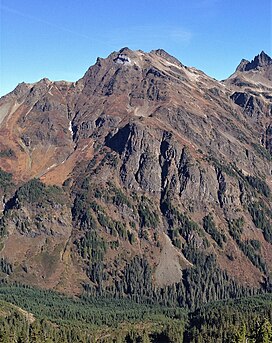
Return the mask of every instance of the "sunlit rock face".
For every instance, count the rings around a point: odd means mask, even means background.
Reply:
[[[120,281],[126,266],[136,256],[145,257],[152,268],[151,281],[158,285],[174,284],[182,279],[183,271],[193,267],[193,263],[185,252],[194,243],[194,248],[216,256],[218,265],[242,284],[258,286],[271,271],[272,259],[270,236],[270,205],[272,134],[272,103],[271,58],[263,52],[250,61],[242,60],[234,74],[224,81],[217,81],[196,68],[186,66],[162,49],[146,53],[125,48],[111,54],[106,59],[98,58],[96,64],[90,67],[82,78],[74,83],[44,79],[34,84],[21,84],[12,92],[0,99],[0,168],[13,176],[12,186],[7,175],[0,191],[0,211],[8,233],[2,254],[18,267],[12,277],[16,280],[23,280],[50,288],[54,287],[73,293],[78,292],[84,282],[95,283],[87,266],[88,249],[84,233],[93,231],[101,238],[95,238],[95,244],[103,246],[99,239],[107,242],[107,249],[99,251],[106,271],[105,284],[109,286]],[[34,178],[40,178],[49,188],[38,185],[43,201],[25,202],[18,197],[18,188]],[[245,253],[245,247],[255,241],[261,242],[255,253],[256,261]],[[47,269],[46,262],[51,255],[52,270]],[[239,223],[239,228],[232,223]]]

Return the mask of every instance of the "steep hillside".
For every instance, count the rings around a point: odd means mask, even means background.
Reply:
[[[21,84],[12,92],[0,99],[0,180],[3,209],[1,221],[1,237],[2,275],[4,279],[63,291],[72,294],[80,294],[83,289],[91,294],[109,293],[113,296],[130,297],[137,301],[147,301],[193,307],[205,302],[271,290],[270,274],[272,270],[271,181],[272,132],[271,125],[272,103],[271,58],[263,52],[251,62],[243,60],[230,78],[220,83],[197,69],[187,67],[163,50],[157,50],[146,53],[125,48],[104,59],[100,58],[77,83],[54,82],[44,79],[34,84]]]

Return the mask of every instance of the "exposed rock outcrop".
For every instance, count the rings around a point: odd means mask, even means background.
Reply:
[[[17,266],[11,278],[47,287],[53,287],[74,293],[79,291],[82,282],[98,289],[110,289],[115,285],[120,293],[131,287],[125,283],[130,274],[130,260],[153,282],[157,278],[159,286],[181,281],[182,270],[197,267],[191,251],[215,256],[219,267],[243,285],[259,286],[271,270],[272,261],[271,246],[272,241],[270,192],[271,184],[272,122],[272,99],[271,58],[263,52],[250,61],[243,60],[230,78],[222,82],[217,81],[194,68],[189,68],[161,49],[146,53],[125,48],[111,54],[106,59],[100,58],[77,83],[55,82],[45,79],[33,84],[21,84],[11,93],[0,99],[0,166],[4,171],[13,173],[12,186],[7,172],[0,177],[0,195],[3,200],[1,223],[4,245],[1,253]],[[40,178],[47,185],[57,184],[60,188],[37,186],[43,201],[25,202],[15,201],[19,186],[34,178]],[[168,260],[174,262],[174,268],[167,269]],[[48,259],[52,265],[52,272],[45,266]],[[14,254],[15,245],[21,245],[19,252]],[[173,259],[163,258],[169,251]],[[72,280],[78,268],[80,276]],[[150,270],[146,267],[143,257],[147,259]],[[58,191],[63,195],[55,202]],[[39,245],[31,247],[31,239]]]

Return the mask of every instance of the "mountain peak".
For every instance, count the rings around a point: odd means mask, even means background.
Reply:
[[[238,66],[237,65],[236,71],[244,71],[245,66],[249,64],[250,62],[249,60],[243,59],[242,59]]]
[[[257,56],[258,60],[260,66],[266,66],[272,64],[272,58],[263,51]]]
[[[125,53],[129,53],[133,51],[127,47],[124,47],[119,50],[119,54]]]
[[[251,62],[247,60],[243,59],[241,61],[236,70],[237,71],[248,71],[261,68],[261,67],[265,67],[270,65],[272,64],[272,60],[270,56],[268,55],[263,51],[261,51],[261,53],[254,57],[254,58]]]
[[[154,54],[161,57],[171,63],[177,64],[183,66],[181,62],[176,58],[171,55],[163,49],[155,49],[157,50],[152,50],[151,49],[150,54]]]

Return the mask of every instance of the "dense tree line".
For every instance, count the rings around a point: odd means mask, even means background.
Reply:
[[[271,294],[225,301],[214,302],[200,307],[191,313],[179,308],[142,304],[126,299],[114,299],[106,297],[92,298],[88,297],[72,298],[56,293],[19,285],[11,285],[4,283],[0,287],[0,342],[7,343],[44,343],[62,342],[67,343],[115,342],[178,343],[236,343],[240,342],[257,343],[270,343],[272,338],[272,298]],[[11,303],[33,314],[31,318]]]
[[[211,342],[218,343],[237,343],[242,342],[253,343],[268,343],[272,342],[272,299],[271,295],[265,295],[232,301],[231,300],[214,303],[209,304],[200,308],[193,313],[189,314],[189,318],[190,326],[185,334],[184,341],[192,343],[207,343]]]
[[[93,297],[102,294],[106,296],[118,298],[128,298],[140,303],[158,304],[166,306],[177,306],[192,309],[199,307],[201,304],[221,299],[236,298],[256,294],[261,291],[258,289],[247,287],[237,284],[226,272],[221,270],[218,266],[214,255],[207,255],[203,252],[199,252],[196,248],[195,242],[193,240],[183,251],[186,258],[194,263],[194,267],[187,269],[183,271],[183,278],[181,282],[161,288],[155,287],[152,278],[152,271],[150,266],[145,258],[137,256],[125,266],[123,273],[115,282],[112,286],[103,287],[103,283],[94,288],[92,284],[85,284],[86,293]],[[97,273],[96,280],[105,280],[106,277],[102,268]]]

